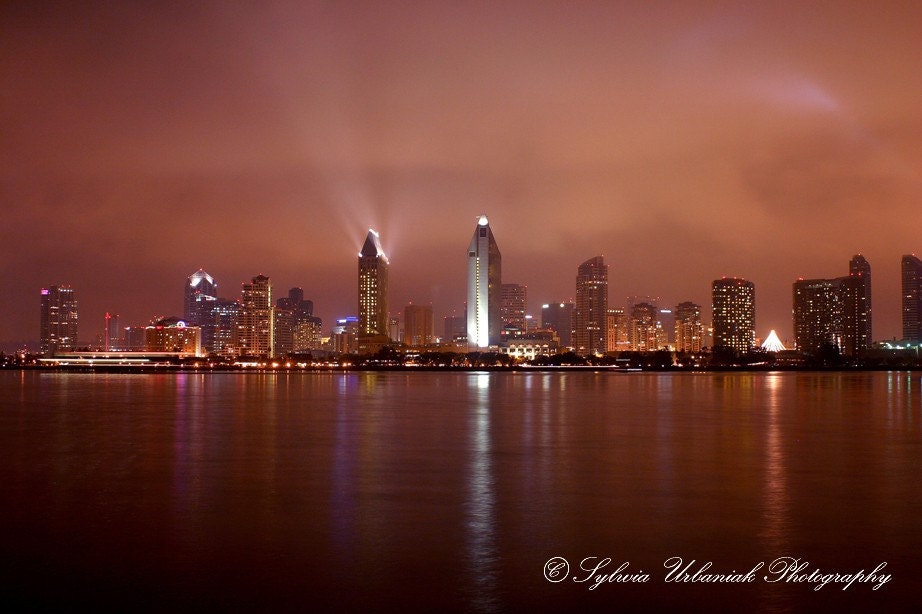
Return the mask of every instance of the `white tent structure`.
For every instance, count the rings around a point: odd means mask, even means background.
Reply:
[[[767,351],[771,352],[775,352],[782,351],[786,349],[773,329],[763,343],[761,347]]]

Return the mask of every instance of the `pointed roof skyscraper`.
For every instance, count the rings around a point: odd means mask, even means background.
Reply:
[[[381,245],[379,233],[370,228],[358,258],[359,276],[358,280],[359,312],[359,335],[386,335],[388,318],[387,284],[389,263]]]

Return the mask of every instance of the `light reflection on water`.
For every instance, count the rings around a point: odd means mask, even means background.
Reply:
[[[288,608],[309,598],[330,609],[368,609],[385,604],[454,611],[630,606],[726,608],[727,602],[766,612],[844,606],[834,588],[815,595],[809,586],[602,586],[592,592],[572,582],[549,584],[541,574],[549,556],[611,556],[661,577],[664,557],[676,555],[734,569],[786,555],[807,557],[814,565],[846,571],[886,560],[900,581],[880,592],[849,590],[848,603],[880,608],[919,599],[912,587],[922,570],[914,554],[922,544],[922,506],[915,487],[922,462],[919,376],[906,373],[738,373],[688,374],[376,372],[372,373],[95,375],[24,372],[0,374],[0,444],[8,459],[1,473],[9,539],[0,554],[10,586],[28,587],[52,573],[61,586],[41,589],[48,605],[60,605],[74,596],[96,599],[81,583],[103,580],[122,601],[141,595],[156,604],[239,608],[271,603]]]

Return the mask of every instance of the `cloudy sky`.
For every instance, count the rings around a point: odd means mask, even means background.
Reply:
[[[542,303],[573,297],[577,264],[601,253],[610,265],[610,304],[624,305],[630,296],[655,296],[665,308],[687,299],[709,306],[711,280],[727,275],[755,282],[757,337],[775,328],[783,339],[791,338],[791,283],[799,277],[841,277],[852,254],[863,253],[873,266],[874,338],[900,336],[899,259],[922,248],[922,2],[886,2],[616,2],[201,2],[79,3],[64,7],[12,1],[0,5],[0,283],[0,342],[37,340],[40,287],[69,282],[79,294],[82,341],[93,341],[107,309],[121,314],[121,325],[145,323],[156,315],[181,314],[183,280],[201,266],[217,278],[222,296],[239,297],[240,283],[259,273],[270,275],[278,296],[301,285],[325,322],[357,312],[357,253],[368,227],[378,229],[391,262],[391,311],[409,303],[433,303],[437,318],[464,307],[466,251],[478,214],[487,213],[503,256],[503,281],[528,284],[529,311],[538,314]]]

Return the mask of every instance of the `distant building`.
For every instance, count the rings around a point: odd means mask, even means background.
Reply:
[[[388,335],[388,269],[389,263],[381,245],[379,234],[370,228],[358,257],[358,292],[359,334],[367,336]]]
[[[520,284],[505,283],[501,284],[500,314],[503,336],[520,336],[527,331],[526,318],[527,286]]]
[[[862,256],[854,256],[850,262],[848,276],[831,279],[797,280],[793,285],[793,317],[795,341],[798,350],[815,353],[825,347],[834,348],[845,356],[854,356],[869,349],[871,344],[871,289],[870,266]]]
[[[295,324],[293,332],[293,339],[292,352],[299,353],[322,349],[322,322],[321,318],[314,316],[305,316]]]
[[[237,326],[236,347],[239,356],[263,356],[270,357],[274,355],[273,343],[274,339],[273,330],[274,323],[271,293],[271,282],[269,277],[260,274],[252,279],[251,283],[243,283]]]
[[[443,342],[449,343],[459,338],[466,338],[466,318],[462,316],[445,316],[443,319]]]
[[[202,319],[207,319],[211,309],[208,303],[217,299],[217,284],[213,277],[203,270],[201,268],[187,278],[184,288],[184,300],[183,321],[197,325],[202,324]]]
[[[914,255],[904,255],[901,262],[902,284],[901,300],[902,304],[902,320],[903,340],[911,342],[922,342],[922,261]]]
[[[351,316],[337,320],[337,325],[332,329],[331,336],[332,350],[337,353],[344,354],[353,354],[359,352],[358,336],[359,338],[360,321],[358,317],[354,316]]]
[[[559,339],[559,347],[564,348],[573,347],[573,335],[575,303],[561,303],[544,304],[542,307],[541,324],[543,329],[555,331]]]
[[[152,325],[145,328],[145,352],[177,352],[197,356],[202,356],[201,341],[201,329],[197,326],[187,326],[185,321],[175,318],[165,318]]]
[[[414,347],[421,347],[430,345],[434,342],[433,329],[433,311],[431,306],[427,305],[416,305],[410,304],[405,307],[404,312],[404,333],[403,340],[406,345]]]
[[[871,267],[867,260],[861,254],[852,256],[849,265],[849,276],[860,278],[862,282],[858,284],[854,315],[856,347],[861,352],[871,348],[873,342],[872,329],[872,300]]]
[[[107,311],[105,315],[104,344],[105,351],[109,351],[115,349],[119,349],[121,339],[120,334],[120,330],[118,326],[119,315],[115,313],[111,313]]]
[[[755,318],[754,283],[740,278],[724,278],[712,282],[712,298],[714,347],[728,348],[743,353],[751,351],[755,344]]]
[[[203,350],[207,353],[214,353],[225,356],[235,356],[237,352],[236,348],[237,344],[238,324],[241,305],[238,301],[223,299],[218,299],[212,303],[209,326],[213,331],[211,335],[212,339],[210,346],[206,344],[207,335],[203,333]],[[203,324],[201,328],[207,328]]]
[[[657,334],[657,309],[654,304],[647,302],[641,302],[632,306],[630,320],[630,333],[631,349],[636,352],[653,351],[660,349]]]
[[[578,268],[576,283],[576,299],[574,315],[574,345],[578,353],[582,355],[602,354],[607,348],[606,320],[608,307],[608,268],[602,256],[597,256],[582,263]]]
[[[467,337],[469,348],[485,348],[492,344],[498,343],[502,327],[500,315],[501,271],[501,255],[491,229],[486,215],[481,215],[468,248],[467,309]]]
[[[40,308],[40,327],[41,353],[47,357],[53,356],[56,352],[71,351],[76,349],[78,341],[78,321],[77,302],[73,288],[67,285],[54,285],[47,288],[42,288],[40,294],[41,299]]]
[[[608,352],[614,352],[627,351],[631,349],[630,332],[631,329],[628,316],[623,308],[609,308],[607,312],[607,325],[606,329],[607,339],[606,347]]]
[[[676,307],[675,316],[676,351],[680,352],[699,353],[702,349],[704,337],[704,329],[701,319],[701,306],[692,302],[682,302]]]

